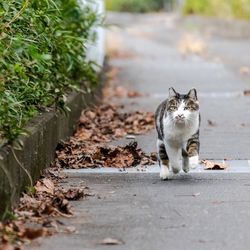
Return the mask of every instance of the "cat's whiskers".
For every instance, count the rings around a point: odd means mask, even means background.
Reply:
[[[199,116],[199,113],[191,113],[186,117],[186,121],[188,122],[192,122],[191,123],[196,121]]]

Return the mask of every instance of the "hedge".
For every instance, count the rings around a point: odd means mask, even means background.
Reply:
[[[0,146],[11,142],[21,134],[25,133],[24,126],[32,117],[43,111],[48,107],[55,106],[63,110],[67,109],[64,104],[66,98],[67,92],[73,89],[80,89],[81,84],[87,88],[93,86],[96,82],[96,75],[93,69],[93,63],[86,60],[86,44],[94,39],[93,27],[98,24],[98,16],[86,5],[80,5],[77,0],[6,0],[0,2],[0,112]]]

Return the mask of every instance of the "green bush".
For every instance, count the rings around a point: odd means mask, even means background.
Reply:
[[[193,14],[193,13],[206,15],[211,16],[216,16],[224,18],[231,18],[250,19],[250,0],[186,0],[183,10],[184,14]]]
[[[16,1],[12,0],[0,0],[0,110],[0,145],[7,142],[10,142],[23,132],[23,128],[28,120],[46,107],[56,104],[55,106],[65,110],[64,102],[66,93],[70,90],[78,88],[83,84],[95,84],[96,76],[91,63],[86,61],[86,47],[83,45],[94,37],[92,27],[96,24],[98,19],[95,13],[86,6],[79,6],[77,0],[20,0]]]
[[[161,0],[106,0],[106,4],[107,10],[117,11],[132,12],[143,12],[156,11],[162,8],[163,6],[163,1]]]

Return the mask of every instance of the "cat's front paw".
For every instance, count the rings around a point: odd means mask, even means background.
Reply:
[[[183,166],[183,171],[186,173],[188,173],[190,169],[189,165],[185,166]]]
[[[168,168],[164,167],[165,168],[161,168],[160,173],[160,179],[162,180],[166,180],[171,179],[172,175]]]
[[[178,174],[180,172],[181,168],[182,167],[178,164],[173,164],[172,163],[171,168],[174,174]]]
[[[189,157],[189,167],[192,169],[198,168],[197,167],[199,164],[199,156],[198,155],[194,155],[196,156]]]

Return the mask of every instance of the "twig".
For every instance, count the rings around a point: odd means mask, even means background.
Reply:
[[[12,147],[11,146],[11,150],[14,157],[16,161],[21,168],[26,174],[28,177],[30,181],[30,184],[33,188],[33,181],[31,176],[27,169],[24,167],[17,157]]]

